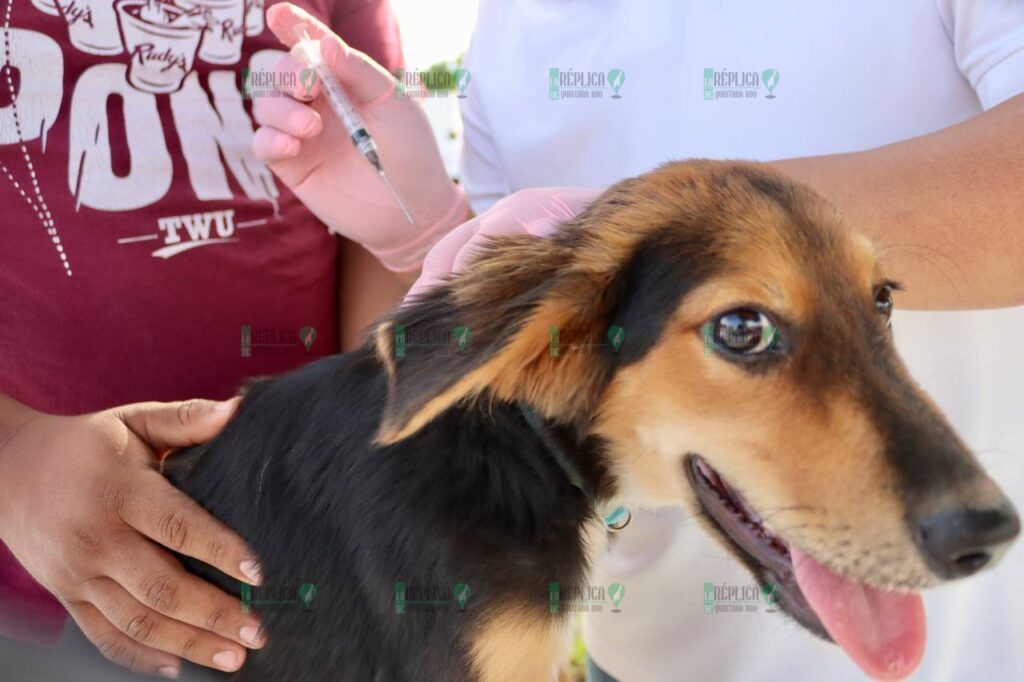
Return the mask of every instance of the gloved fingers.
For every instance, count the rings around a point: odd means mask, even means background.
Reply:
[[[320,80],[314,71],[303,62],[297,59],[289,52],[280,57],[274,65],[273,70],[275,81],[273,85],[286,98],[290,98],[304,102],[309,102],[319,94],[321,88]],[[267,99],[281,99],[279,98],[263,98]]]
[[[548,200],[541,205],[544,214],[540,219],[524,221],[524,225],[528,233],[538,236],[547,236],[558,225],[571,220],[582,211],[600,194],[600,190],[586,188],[564,187],[545,189],[548,194]]]
[[[576,188],[535,188],[520,191],[501,200],[490,210],[478,218],[480,225],[476,235],[462,246],[452,263],[452,272],[462,272],[485,245],[489,236],[514,233],[523,233],[539,237],[547,237],[561,224],[574,218],[577,213],[599,193],[595,190]]]
[[[473,238],[479,228],[479,218],[474,218],[454,228],[433,247],[424,258],[421,275],[412,286],[406,296],[407,300],[423,293],[443,281],[445,277],[452,273],[455,260],[463,246]]]
[[[354,102],[364,104],[373,104],[392,96],[395,90],[395,77],[366,54],[349,46],[336,36],[331,35],[323,40],[321,46],[325,62],[338,79]]]
[[[252,149],[256,158],[270,165],[275,163],[293,158],[298,155],[301,149],[301,140],[293,136],[269,126],[262,126],[255,131],[252,143]]]
[[[267,10],[267,23],[277,38],[290,49],[299,41],[295,31],[296,27],[305,27],[311,39],[320,41],[320,50],[325,64],[337,77],[349,96],[357,103],[368,103],[380,100],[394,90],[394,77],[365,54],[348,46],[342,39],[321,22],[304,10],[290,3],[281,3]],[[298,56],[293,50],[293,58]]]
[[[598,190],[579,188],[535,188],[520,191],[503,198],[483,214],[455,228],[435,245],[425,258],[421,276],[413,286],[406,298],[418,295],[440,282],[449,274],[456,274],[465,270],[491,236],[518,233],[541,237],[549,235],[558,225],[571,219],[599,194]]]
[[[299,139],[311,139],[320,133],[323,127],[323,121],[319,113],[312,107],[287,97],[256,98],[253,105],[253,117],[260,126],[268,126]]]
[[[300,40],[295,31],[295,27],[304,27],[311,39],[318,40],[334,34],[330,28],[314,16],[302,8],[289,2],[277,4],[266,9],[265,17],[268,26],[281,43],[290,49]]]

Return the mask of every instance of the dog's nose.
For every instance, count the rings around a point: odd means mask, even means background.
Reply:
[[[918,521],[916,537],[917,544],[926,555],[936,573],[945,578],[957,578],[973,574],[998,558],[1020,531],[1020,521],[1012,506],[1006,503],[997,507],[978,509],[959,507],[928,516]]]

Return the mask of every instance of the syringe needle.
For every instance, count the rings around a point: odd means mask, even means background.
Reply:
[[[386,174],[381,169],[380,176],[381,176],[391,192],[396,202],[404,214],[410,224],[414,224],[413,219],[406,207],[394,188]]]
[[[305,26],[300,24],[293,27],[292,32],[297,41],[293,47],[293,54],[314,70],[320,81],[323,93],[332,109],[336,114],[357,150],[374,168],[383,179],[410,224],[415,224],[414,220],[389,180],[382,167],[375,142],[366,129],[361,117],[336,77],[324,63],[320,50],[319,41],[312,40]]]

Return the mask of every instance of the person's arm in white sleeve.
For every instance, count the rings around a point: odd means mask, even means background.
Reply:
[[[985,113],[944,130],[865,152],[786,160],[775,163],[782,170],[820,190],[834,200],[851,222],[874,238],[884,263],[907,287],[900,297],[901,306],[926,309],[952,309],[1024,306],[1024,204],[1019,195],[1024,182],[1024,70],[1024,3],[1001,0],[937,0],[939,15],[947,29],[959,68],[976,91]]]
[[[1024,88],[1024,12],[1024,3],[1013,0],[936,0],[940,18],[953,45],[957,65],[976,93],[982,106],[987,110],[1021,93]]]

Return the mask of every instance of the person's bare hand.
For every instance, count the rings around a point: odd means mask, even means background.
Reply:
[[[240,538],[173,486],[158,472],[154,452],[201,443],[215,435],[232,415],[237,403],[194,400],[181,403],[139,403],[83,416],[61,417],[35,413],[0,448],[0,537],[31,575],[62,602],[85,635],[110,660],[140,673],[177,677],[183,658],[205,666],[233,672],[243,664],[247,648],[263,646],[257,617],[243,613],[238,600],[190,573],[165,548],[198,559],[235,578],[253,584],[259,583],[259,569],[252,552]]]

